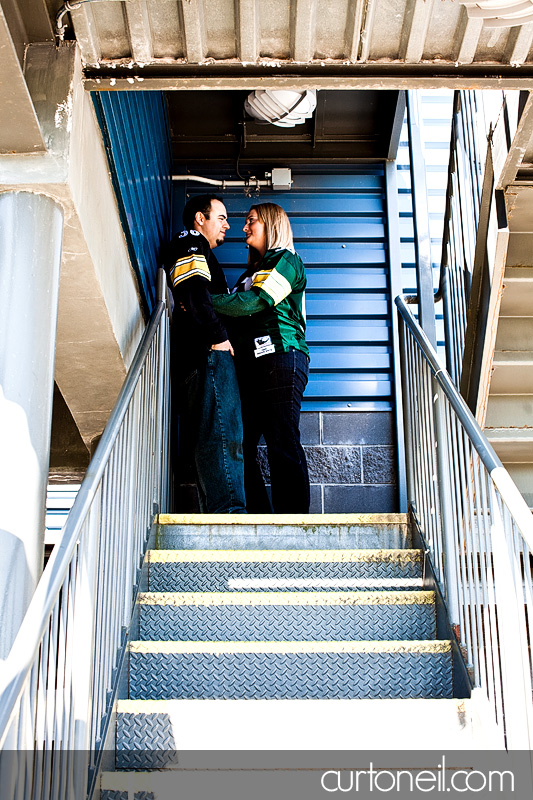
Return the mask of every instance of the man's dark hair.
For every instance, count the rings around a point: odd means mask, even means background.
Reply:
[[[184,225],[186,229],[193,229],[196,213],[199,211],[209,218],[209,214],[211,209],[211,204],[214,199],[222,203],[223,201],[217,194],[202,194],[193,197],[187,202],[184,208],[182,217]]]

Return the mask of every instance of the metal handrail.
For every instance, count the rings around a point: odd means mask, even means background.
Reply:
[[[138,576],[154,514],[166,507],[168,492],[168,432],[169,428],[168,317],[165,273],[161,269],[158,278],[158,300],[109,420],[89,466],[62,533],[47,564],[2,671],[0,691],[0,747],[4,750],[38,751],[46,754],[73,751],[85,751],[87,758],[85,777],[89,784],[102,751],[105,725],[109,720],[109,698],[118,679],[118,668],[132,611]],[[34,773],[28,796],[34,796],[45,778]],[[61,691],[55,685],[56,675],[61,675]],[[28,780],[27,774],[16,776],[14,780]]]
[[[401,296],[394,299],[400,315],[401,347],[409,503],[426,544],[439,586],[447,605],[448,615],[456,635],[474,686],[482,689],[491,710],[495,729],[509,749],[533,749],[532,659],[528,644],[533,634],[533,517],[525,501],[486,438],[433,348]]]

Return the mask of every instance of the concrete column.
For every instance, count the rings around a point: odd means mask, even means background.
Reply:
[[[0,658],[7,656],[42,571],[46,495],[49,455],[54,373],[54,362],[63,218],[61,208],[49,197],[23,191],[0,194],[0,559]]]

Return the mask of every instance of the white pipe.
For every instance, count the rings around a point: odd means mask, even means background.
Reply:
[[[227,187],[255,187],[266,186],[270,187],[272,183],[271,179],[259,180],[253,177],[247,180],[243,180],[231,181],[212,179],[201,176],[191,175],[172,175],[172,181],[194,181],[218,186],[223,189]]]

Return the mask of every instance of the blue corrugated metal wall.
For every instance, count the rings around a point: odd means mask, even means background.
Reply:
[[[139,284],[139,289],[147,311],[151,310],[155,297],[155,285],[160,247],[168,240],[171,215],[172,185],[172,156],[166,107],[163,93],[157,92],[105,92],[92,94],[102,130],[130,254]]]
[[[346,172],[293,172],[293,185],[289,192],[262,191],[259,197],[247,198],[242,191],[224,191],[223,197],[228,209],[231,228],[226,237],[226,244],[216,250],[217,259],[224,265],[231,287],[243,270],[247,257],[242,231],[245,213],[253,202],[274,201],[287,211],[293,228],[296,248],[304,260],[308,278],[306,297],[307,317],[307,337],[311,353],[311,374],[304,400],[304,410],[386,411],[392,409],[392,362],[390,285],[386,236],[384,168],[380,165],[366,165]],[[205,191],[205,187],[188,188],[188,194]]]

